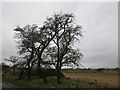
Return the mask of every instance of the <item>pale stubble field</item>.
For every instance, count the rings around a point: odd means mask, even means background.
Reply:
[[[91,84],[95,84],[100,86],[104,86],[108,88],[117,88],[118,86],[118,71],[116,70],[105,70],[101,71],[93,70],[63,70],[63,72],[67,79],[68,78],[74,80],[79,80],[79,82],[85,82]]]

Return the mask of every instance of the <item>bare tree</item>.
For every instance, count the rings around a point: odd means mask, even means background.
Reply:
[[[19,80],[23,79],[24,73],[27,66],[27,60],[25,56],[21,57],[19,57],[19,59],[17,63],[17,66],[19,70],[18,71],[18,80]]]
[[[41,27],[39,32],[38,35],[39,39],[37,43],[38,46],[36,52],[37,57],[38,61],[37,66],[38,64],[38,74],[41,78],[42,75],[42,77],[45,83],[47,82],[46,78],[46,74],[45,73],[41,68],[42,61],[44,60],[43,55],[44,57],[44,52],[48,46],[49,46],[51,41],[53,40],[57,33],[56,31],[57,27],[56,22],[57,24],[57,19],[55,18],[50,17],[48,18],[47,19],[44,23],[42,27]],[[43,74],[41,75],[39,74]]]
[[[38,76],[43,78],[43,81],[46,83],[47,82],[45,73],[44,72],[43,70],[42,72],[41,63],[43,59],[42,58],[42,54],[43,54],[45,49],[49,46],[49,44],[54,37],[55,37],[56,33],[54,29],[54,28],[49,27],[51,26],[51,22],[54,22],[49,18],[43,23],[45,24],[41,27],[36,26],[38,25],[31,25],[33,26],[27,25],[24,27],[22,28],[18,27],[14,30],[18,33],[16,33],[16,38],[21,39],[19,40],[18,41],[19,53],[23,55],[24,55],[27,60],[26,63],[27,61],[28,73],[28,80],[32,79],[29,77],[32,75],[30,75],[32,67],[36,64],[33,64],[37,62],[38,71],[36,72],[38,72]]]
[[[10,68],[10,66],[7,65],[5,62],[2,62],[1,65],[2,65],[2,72],[4,77],[4,73],[6,74],[8,70],[8,68]],[[3,73],[3,72],[5,72]]]
[[[14,37],[18,39],[18,42],[17,40],[20,55],[24,55],[26,59],[26,62],[28,70],[28,80],[31,80],[31,73],[32,65],[35,59],[34,60],[36,49],[35,50],[35,45],[37,41],[38,36],[37,38],[36,35],[38,32],[38,26],[35,24],[34,23],[31,27],[31,25],[27,25],[22,28],[19,27],[19,26],[15,29],[14,29],[16,32],[16,36]]]
[[[45,59],[47,56],[48,66],[52,64],[53,65],[54,65],[57,71],[57,82],[59,85],[61,78],[61,67],[65,65],[78,65],[77,62],[81,58],[82,54],[77,50],[73,49],[72,45],[74,44],[74,41],[79,40],[78,37],[78,36],[82,36],[81,33],[81,26],[75,24],[75,18],[73,14],[65,13],[66,14],[58,13],[58,14],[54,14],[54,15],[50,17],[44,22],[42,27],[39,27],[36,25],[35,24],[31,26],[30,25],[26,25],[26,26],[22,28],[18,27],[14,30],[17,32],[15,37],[19,39],[18,42],[19,53],[25,56],[27,68],[28,68],[28,80],[30,80],[31,68],[37,64],[38,74],[39,77],[42,77],[44,82],[46,83],[47,81],[45,72],[43,71],[41,66],[43,63]],[[49,59],[49,58],[55,58],[50,60]],[[51,49],[53,50],[50,50]],[[47,51],[49,52],[46,52]]]
[[[51,48],[48,49],[51,50],[47,52],[50,52],[50,56],[55,59],[52,59],[53,62],[52,63],[55,67],[57,71],[57,83],[59,84],[61,81],[61,69],[62,65],[70,65],[75,64],[73,65],[78,65],[77,62],[78,59],[79,61],[82,55],[78,50],[74,50],[72,46],[76,40],[80,40],[78,38],[78,36],[82,36],[81,32],[82,34],[81,29],[82,29],[81,26],[75,24],[75,19],[73,14],[70,14],[66,13],[64,14],[60,13],[58,14],[54,14],[55,21],[56,23],[52,25],[57,28],[55,29],[57,33],[54,39],[53,38],[54,46]]]
[[[13,64],[12,68],[13,66],[13,74],[15,77],[16,72],[15,74],[16,65],[17,67],[18,57],[16,56],[12,56],[8,59],[4,59],[7,61],[11,62]]]

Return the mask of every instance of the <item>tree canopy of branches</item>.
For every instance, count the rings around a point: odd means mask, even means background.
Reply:
[[[57,71],[57,79],[58,77],[57,83],[60,83],[61,75],[61,67],[64,66],[70,66],[77,65],[78,67],[78,62],[82,56],[82,52],[81,54],[79,50],[72,49],[74,48],[72,46],[76,40],[80,40],[78,38],[78,36],[82,36],[81,31],[82,27],[78,25],[76,25],[75,20],[75,18],[73,14],[64,13],[66,14],[64,14],[60,13],[58,14],[54,14],[54,16],[53,16],[55,19],[56,23],[51,25],[52,26],[56,27],[56,29],[55,29],[57,33],[54,39],[53,40],[54,46],[49,48],[48,51],[48,55],[49,55],[53,58],[50,60],[54,61],[52,63],[55,67]]]
[[[19,52],[19,54],[24,56],[24,66],[27,66],[28,70],[28,80],[31,80],[31,71],[33,67],[37,67],[38,72],[38,76],[42,77],[45,83],[46,82],[47,82],[46,78],[46,74],[42,71],[42,65],[45,65],[45,62],[47,62],[47,66],[55,65],[54,66],[57,72],[57,83],[59,84],[61,81],[61,68],[64,66],[70,66],[72,67],[76,65],[77,66],[79,66],[79,62],[82,56],[82,54],[78,49],[74,49],[74,45],[73,47],[75,41],[79,41],[78,37],[83,35],[81,33],[82,26],[76,24],[75,20],[75,16],[72,14],[67,13],[63,14],[64,13],[57,13],[59,14],[55,14],[50,17],[48,17],[41,27],[39,27],[35,24],[31,25],[27,25],[21,28],[20,26],[17,27],[13,30],[16,32],[15,37],[17,40]]]
[[[15,29],[14,30],[19,33],[16,34],[16,38],[17,38],[21,39],[18,41],[19,53],[21,54],[25,54],[26,59],[27,58],[28,74],[28,80],[32,79],[30,77],[31,69],[36,61],[37,61],[37,66],[39,71],[38,72],[39,77],[40,75],[41,77],[40,73],[40,72],[42,72],[41,74],[43,74],[45,75],[41,75],[43,76],[43,78],[44,82],[48,82],[46,80],[45,74],[44,73],[41,68],[42,55],[47,46],[49,46],[50,41],[55,37],[56,33],[54,30],[54,28],[50,28],[48,25],[48,21],[51,22],[49,19],[45,22],[44,23],[43,27],[39,27],[36,25],[31,25],[33,26],[27,25],[26,26],[22,28],[18,27]]]
[[[28,69],[28,80],[31,80],[31,68],[32,68],[35,61],[36,55],[35,56],[36,50],[36,46],[35,45],[37,41],[37,37],[38,38],[36,34],[38,33],[38,26],[35,24],[34,23],[31,27],[31,25],[27,25],[22,28],[19,27],[19,26],[13,30],[17,31],[16,32],[16,38],[18,39],[17,44],[18,42],[19,54],[25,55],[24,56],[25,60],[26,58],[26,62]]]

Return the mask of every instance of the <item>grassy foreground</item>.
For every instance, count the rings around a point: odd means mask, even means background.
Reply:
[[[56,77],[48,77],[47,80],[48,78],[48,83],[46,84],[45,85],[42,81],[42,79],[35,79],[31,81],[23,80],[15,80],[15,79],[12,75],[8,75],[6,74],[3,78],[3,80],[5,80],[14,84],[17,86],[21,87],[21,88],[101,88],[97,86],[97,87],[96,86],[96,84],[83,83],[79,81],[72,80],[68,79],[63,79],[63,83],[59,85],[56,83]]]
[[[3,80],[5,80],[14,84],[20,87],[25,88],[118,88],[118,71],[116,70],[105,70],[101,71],[93,70],[86,70],[74,69],[76,70],[70,69],[72,70],[62,70],[62,71],[65,76],[65,77],[62,82],[63,83],[58,85],[56,82],[56,78],[57,79],[55,76],[49,77],[47,78],[48,82],[47,84],[43,83],[42,79],[37,78],[35,77],[36,78],[33,77],[32,81],[27,81],[27,79],[21,80],[16,80],[15,77],[14,77],[10,74],[5,74],[5,77],[4,75]]]

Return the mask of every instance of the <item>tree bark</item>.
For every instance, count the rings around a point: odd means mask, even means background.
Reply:
[[[31,78],[31,74],[32,68],[30,64],[31,64],[31,60],[33,59],[33,54],[34,52],[32,52],[30,58],[28,60],[28,71],[27,69],[28,73],[28,79],[30,82]],[[33,51],[33,47],[32,50]]]
[[[14,63],[13,70],[13,74],[15,77],[15,65]]]
[[[23,78],[24,69],[22,69],[21,68],[20,73],[18,77],[18,80],[24,79]]]
[[[43,79],[43,82],[46,83],[47,83],[46,73],[43,71],[40,64],[41,64],[41,59],[42,61],[41,57],[41,53],[39,56],[38,65],[38,71],[37,69],[38,73],[38,77]]]
[[[61,82],[61,78],[60,73],[61,73],[60,69],[57,69],[57,84],[60,84]]]
[[[30,82],[31,78],[31,71],[30,62],[28,65],[28,79]]]

